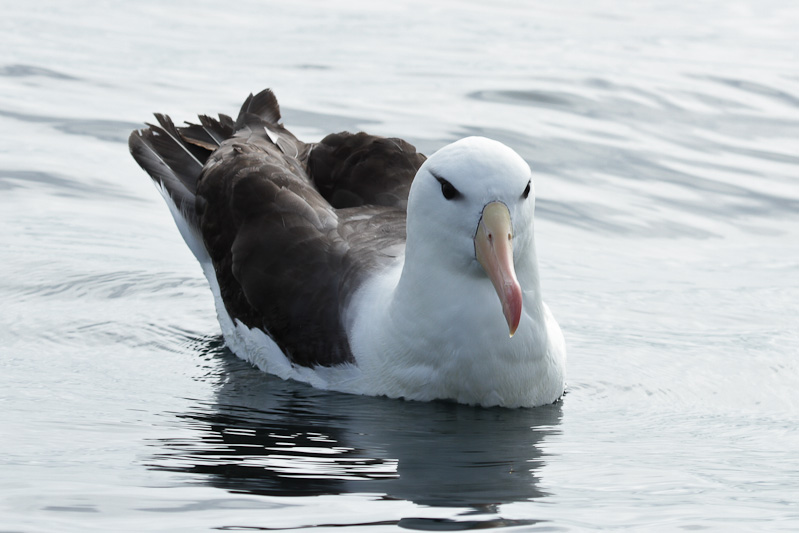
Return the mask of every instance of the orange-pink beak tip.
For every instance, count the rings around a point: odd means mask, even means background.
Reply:
[[[520,285],[514,278],[514,282],[505,286],[505,296],[503,304],[503,312],[509,328],[509,336],[512,338],[518,328],[520,322],[522,309],[522,293]]]

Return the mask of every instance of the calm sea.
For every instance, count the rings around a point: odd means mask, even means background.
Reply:
[[[42,0],[37,2],[1,2],[0,36],[0,532],[270,530],[458,530],[500,527],[521,530],[798,530],[799,518],[799,5],[792,0],[674,1],[355,1],[115,2]],[[343,129],[404,137],[427,153],[464,135],[481,134],[506,142],[530,161],[537,185],[537,239],[544,296],[564,329],[569,350],[568,393],[558,405],[534,410],[478,409],[444,403],[415,403],[328,393],[267,376],[237,359],[222,345],[210,290],[154,186],[129,156],[125,139],[157,110],[188,121],[198,113],[235,113],[248,92],[275,89],[288,127],[306,141]]]

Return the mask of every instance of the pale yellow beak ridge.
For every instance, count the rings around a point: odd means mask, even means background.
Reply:
[[[511,338],[516,331],[520,322],[522,307],[522,291],[516,276],[513,259],[512,236],[512,225],[509,211],[506,205],[500,202],[491,202],[484,207],[474,240],[476,258],[483,268],[490,279],[499,297],[504,315],[509,328]]]

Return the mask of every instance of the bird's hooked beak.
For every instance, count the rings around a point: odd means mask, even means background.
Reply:
[[[491,280],[500,300],[503,312],[509,328],[511,338],[516,331],[520,322],[522,307],[522,290],[516,277],[513,259],[512,236],[512,225],[509,211],[506,205],[500,202],[494,201],[485,206],[474,238],[475,254],[477,259]]]

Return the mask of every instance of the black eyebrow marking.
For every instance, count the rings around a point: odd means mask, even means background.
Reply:
[[[457,198],[463,195],[449,182],[449,181],[435,173],[434,171],[430,170],[430,174],[441,184],[442,193],[446,200],[451,200]]]
[[[531,190],[531,181],[533,180],[529,180],[525,189],[523,193],[522,192],[522,197],[526,199],[528,197]]]

